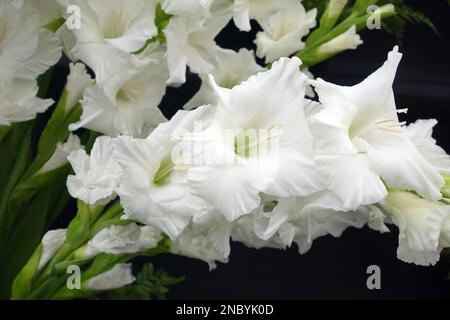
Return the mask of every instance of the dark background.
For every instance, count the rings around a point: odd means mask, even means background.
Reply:
[[[308,253],[300,255],[295,247],[285,250],[263,249],[259,250],[249,249],[239,243],[232,243],[230,262],[226,264],[219,264],[216,270],[210,272],[206,263],[184,257],[169,255],[155,257],[153,262],[158,267],[167,269],[173,276],[186,276],[186,281],[171,288],[169,299],[407,299],[416,298],[425,299],[450,298],[450,281],[446,280],[450,270],[450,257],[443,257],[435,267],[421,267],[404,263],[396,258],[398,231],[393,226],[390,234],[380,234],[367,228],[361,230],[348,229],[339,240],[329,236],[317,239]],[[404,56],[399,68],[395,84],[396,101],[399,108],[409,108],[408,116],[402,115],[402,120],[413,121],[419,118],[437,118],[439,123],[435,131],[435,137],[443,148],[450,152],[450,61],[450,49],[449,6],[445,0],[407,1],[415,8],[426,13],[435,24],[440,33],[440,37],[423,25],[408,25],[400,50]],[[315,76],[341,85],[352,85],[358,83],[375,70],[386,60],[387,54],[397,42],[394,36],[379,30],[369,30],[361,34],[365,43],[355,51],[349,51],[311,69]],[[189,75],[187,84],[180,88],[169,90],[163,102],[162,111],[169,117],[195,93],[200,84],[197,76]],[[231,24],[217,37],[217,43],[226,48],[238,49],[242,47],[252,48],[255,32],[248,33],[240,32]],[[368,290],[366,286],[366,270],[369,265],[378,265],[381,269],[381,290]],[[56,96],[64,81],[56,84],[52,91]]]

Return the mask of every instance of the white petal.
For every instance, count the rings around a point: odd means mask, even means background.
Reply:
[[[65,240],[67,229],[58,229],[56,230],[52,230],[47,232],[44,236],[41,242],[43,249],[41,257],[38,266],[38,270],[41,270],[53,257],[56,253],[62,246]]]
[[[437,120],[432,119],[428,120],[418,120],[403,129],[405,133],[411,139],[418,149],[421,154],[439,173],[443,174],[450,175],[450,156],[440,147],[436,144],[436,140],[432,137],[433,129],[437,124]]]
[[[349,210],[356,210],[359,206],[380,202],[387,194],[386,189],[380,177],[372,170],[366,157],[362,155],[356,154],[354,155],[341,156],[337,155],[320,155],[316,156],[316,162],[319,170],[327,179],[327,187],[339,196],[345,208]]]

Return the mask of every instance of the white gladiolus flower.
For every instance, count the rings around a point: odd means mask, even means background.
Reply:
[[[27,121],[35,118],[37,113],[43,112],[54,102],[50,99],[45,100],[36,97],[38,90],[36,78],[57,62],[61,56],[61,49],[59,41],[51,32],[40,28],[38,12],[27,2],[0,1],[0,126],[11,125],[11,123]],[[24,26],[23,21],[27,22]]]
[[[171,18],[169,24],[164,30],[167,41],[167,59],[170,75],[168,83],[174,85],[178,85],[186,82],[186,70],[188,65],[192,72],[200,74],[206,74],[212,72],[213,68],[212,61],[215,51],[219,49],[214,40],[217,35],[226,25],[230,19],[231,13],[229,6],[224,1],[216,1],[211,7],[211,11],[210,16],[175,16]]]
[[[83,109],[83,113],[79,122],[72,124],[69,128],[73,131],[83,127],[115,137],[119,135],[128,135],[139,138],[146,137],[159,123],[167,121],[158,108],[160,102],[165,93],[168,74],[166,65],[162,63],[164,52],[162,48],[156,43],[146,48],[138,60],[133,58],[127,66],[121,71],[104,81],[86,89],[84,98],[81,102]]]
[[[126,254],[146,251],[157,246],[162,237],[161,233],[149,226],[139,226],[134,223],[122,226],[116,226],[116,225],[103,229],[98,233],[89,241],[85,252],[85,256],[90,257],[94,256],[100,253],[121,254]]]
[[[284,58],[274,63],[271,70],[256,75],[232,89],[222,88],[211,82],[219,98],[216,114],[204,131],[185,138],[197,140],[203,153],[202,162],[189,170],[189,181],[195,194],[209,202],[231,222],[244,214],[250,213],[260,205],[260,193],[281,197],[286,197],[294,195],[304,196],[320,190],[323,186],[321,177],[317,173],[312,157],[312,144],[306,122],[303,108],[306,76],[299,71],[299,58]],[[208,155],[213,155],[213,159],[209,159]]]
[[[70,63],[70,72],[67,78],[66,91],[67,89],[67,98],[65,107],[67,112],[73,109],[83,96],[84,92],[86,88],[93,85],[94,81],[88,73],[87,73],[85,65],[81,63]]]
[[[399,121],[395,104],[393,92],[391,88],[401,56],[396,47],[389,55],[385,64],[360,84],[350,87],[337,86],[321,80],[310,82],[314,85],[323,106],[322,110],[309,118],[310,128],[315,140],[316,161],[320,172],[326,176],[328,188],[337,194],[344,203],[345,208],[352,210],[362,205],[377,203],[388,194],[381,178],[389,185],[395,188],[415,191],[423,196],[437,201],[441,197],[440,190],[444,183],[443,178],[423,157],[411,141],[402,131],[402,125]]]
[[[233,11],[233,17],[235,25],[242,31],[251,31],[250,19],[254,19],[259,22],[267,20],[270,16],[279,11],[296,7],[300,4],[298,0],[279,0],[275,1],[271,0],[234,0]]]
[[[436,144],[436,140],[432,137],[433,129],[438,123],[434,118],[429,120],[419,120],[403,128],[405,133],[413,142],[424,157],[439,173],[443,174],[450,175],[450,156],[440,147]]]
[[[450,211],[450,207],[441,203],[422,198],[410,192],[400,191],[391,191],[382,204],[385,210],[390,214],[393,221],[399,229],[399,246],[397,252],[398,258],[405,262],[414,263],[418,265],[434,265],[439,259],[442,248],[448,246],[450,237],[449,231]]]
[[[53,257],[56,253],[62,246],[65,240],[67,229],[58,229],[56,230],[52,230],[47,232],[44,236],[41,242],[42,246],[42,253],[39,262],[38,266],[38,270],[41,270]]]
[[[110,290],[119,288],[123,287],[132,283],[136,280],[132,273],[131,264],[127,263],[118,263],[111,269],[88,280],[85,286],[87,289],[96,290]]]
[[[97,139],[92,149],[90,157],[82,148],[73,152],[67,157],[76,175],[69,175],[67,181],[67,187],[69,192],[72,197],[79,199],[92,206],[101,205],[105,205],[116,197],[116,189],[119,184],[121,173],[120,166],[112,159],[113,147],[113,142],[111,138],[104,136]]]
[[[265,70],[265,69],[257,64],[254,57],[253,52],[246,49],[241,49],[237,52],[230,50],[221,49],[216,51],[212,63],[214,67],[210,73],[214,78],[217,84],[222,87],[230,89],[248,79],[249,77]],[[207,75],[200,75],[202,82],[200,89],[195,95],[184,107],[186,109],[190,109],[204,105],[211,104],[217,104],[217,97],[211,85]]]
[[[316,20],[317,10],[315,9],[306,12],[303,6],[299,3],[297,6],[280,11],[271,16],[265,21],[261,23],[264,32],[258,32],[255,42],[257,46],[257,57],[264,58],[266,63],[271,63],[279,58],[289,56],[303,49],[305,45],[302,38],[308,34],[310,30],[316,26]]]
[[[178,164],[172,153],[178,142],[173,138],[179,130],[192,130],[195,121],[200,121],[209,114],[209,110],[206,106],[190,112],[186,111],[179,111],[170,122],[162,124],[146,139],[134,139],[130,137],[120,137],[116,139],[116,148],[114,156],[124,171],[118,193],[127,218],[156,228],[167,234],[171,239],[175,239],[186,227],[194,214],[201,212],[207,208],[204,202],[191,195],[185,172],[189,167],[182,164]]]
[[[83,147],[80,142],[80,140],[77,135],[70,134],[66,142],[64,143],[58,142],[55,151],[51,157],[44,165],[39,171],[38,174],[49,172],[59,168],[68,163],[67,158],[71,152],[84,148]]]
[[[38,12],[31,6],[30,2],[17,3],[8,0],[0,2],[0,88],[5,86],[14,77],[26,80],[34,80],[51,66],[55,64],[61,57],[61,49],[59,40],[49,31],[41,29]],[[22,23],[26,20],[26,24]]]
[[[61,31],[60,35],[65,36],[74,35],[76,42],[70,53],[75,57],[82,60],[95,72],[97,83],[109,78],[109,75],[126,64],[130,53],[136,52],[144,47],[146,41],[157,35],[157,29],[155,25],[155,14],[156,0],[135,0],[131,1],[119,0],[115,1],[105,0],[90,1],[80,0],[59,0],[64,9],[71,5],[79,6],[81,13],[80,29],[72,28],[69,33]],[[65,13],[65,18],[70,20],[70,14]],[[68,43],[73,42],[72,40],[62,41]],[[66,32],[69,27],[65,24]]]
[[[216,267],[215,261],[219,261],[224,263],[228,262],[228,258],[230,253],[230,237],[232,228],[232,224],[224,219],[223,216],[215,212],[207,212],[200,216],[197,216],[171,245],[171,252],[193,258],[200,259],[208,263],[211,270]]]

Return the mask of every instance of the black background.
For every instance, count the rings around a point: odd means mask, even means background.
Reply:
[[[221,264],[213,271],[209,271],[206,263],[184,257],[169,255],[154,257],[153,262],[158,267],[167,269],[173,276],[186,276],[186,281],[171,288],[169,299],[402,299],[419,298],[423,299],[450,298],[450,281],[446,281],[450,268],[450,259],[444,256],[435,267],[421,267],[404,263],[396,259],[397,231],[393,226],[390,234],[380,234],[367,228],[361,230],[349,229],[338,239],[328,236],[317,239],[308,253],[300,255],[295,247],[285,250],[263,249],[257,251],[233,242],[229,264]],[[404,54],[394,86],[398,108],[409,108],[408,116],[402,115],[402,120],[413,121],[419,118],[435,118],[440,121],[434,133],[440,145],[450,152],[450,61],[450,49],[449,6],[445,0],[408,1],[413,7],[426,13],[436,25],[440,33],[440,37],[422,25],[409,25],[400,50]],[[370,30],[362,33],[364,44],[355,51],[349,51],[311,69],[315,76],[338,84],[349,85],[358,83],[375,70],[385,61],[387,54],[397,42],[395,37],[379,30]],[[200,85],[197,76],[189,75],[187,84],[178,89],[170,89],[163,101],[162,110],[169,117],[193,95]],[[217,42],[223,47],[235,49],[242,47],[252,48],[255,32],[248,33],[240,32],[231,24],[217,37]],[[366,268],[370,265],[378,265],[381,269],[381,290],[368,290],[366,286]],[[57,96],[64,81],[52,84],[52,95]],[[65,77],[66,67],[60,65],[61,80]]]

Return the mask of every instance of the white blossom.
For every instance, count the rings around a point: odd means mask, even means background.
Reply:
[[[413,190],[425,197],[436,200],[441,199],[440,189],[444,184],[443,178],[423,157],[412,142],[402,131],[402,125],[398,119],[397,113],[402,111],[396,109],[393,92],[391,87],[394,79],[396,70],[401,58],[398,48],[389,53],[387,62],[379,69],[360,84],[350,87],[339,86],[320,80],[310,82],[314,85],[324,108],[309,118],[310,128],[315,140],[316,161],[320,172],[327,178],[327,187],[338,195],[348,209],[353,210],[362,205],[377,203],[386,197],[387,191],[382,179],[390,186],[399,189]]]
[[[74,28],[64,25],[65,31],[61,31],[60,36],[74,37],[75,43],[71,38],[62,42],[74,44],[73,48],[68,47],[72,56],[83,61],[95,72],[97,82],[102,82],[128,62],[129,55],[143,48],[146,42],[157,34],[157,29],[155,23],[155,14],[156,0],[135,0],[131,1],[119,0],[115,1],[103,0],[92,1],[78,0],[58,0],[63,8],[75,5],[80,8],[81,14],[80,28]],[[64,10],[66,19],[71,19],[70,14]]]
[[[125,135],[141,138],[148,136],[153,129],[160,123],[167,120],[158,108],[160,102],[165,93],[168,74],[166,65],[161,63],[164,53],[163,49],[156,43],[151,45],[137,58],[132,58],[129,63],[123,69],[104,81],[87,88],[82,101],[83,113],[79,122],[72,124],[69,128],[73,131],[83,127],[112,136]]]
[[[61,56],[61,49],[59,41],[50,31],[41,29],[38,12],[27,2],[22,3],[6,0],[0,2],[0,126],[9,125],[13,123],[27,121],[36,117],[37,113],[42,113],[54,102],[50,99],[41,99],[37,97],[38,89],[36,78],[57,62]]]
[[[162,124],[146,139],[136,139],[129,137],[120,137],[116,139],[114,157],[123,169],[123,174],[118,192],[127,218],[156,228],[167,234],[171,239],[175,239],[184,229],[195,214],[206,210],[207,206],[203,201],[192,195],[187,179],[186,174],[188,167],[182,164],[178,164],[173,155],[173,151],[178,142],[174,139],[178,131],[192,130],[195,121],[200,120],[208,114],[208,107],[203,107],[190,112],[186,111],[179,111],[170,122]]]
[[[214,40],[217,35],[226,25],[231,17],[231,8],[223,1],[215,1],[211,7],[211,11],[209,15],[203,16],[188,16],[190,15],[172,17],[168,25],[164,30],[167,41],[167,59],[170,75],[168,83],[172,85],[178,85],[186,82],[186,71],[188,66],[193,73],[204,74],[212,72],[213,68],[212,61],[214,54],[218,47]]]
[[[69,192],[72,197],[79,199],[92,206],[101,205],[105,205],[116,197],[116,190],[119,184],[121,177],[121,173],[120,166],[112,159],[113,147],[113,142],[111,138],[106,136],[97,138],[92,150],[90,156],[86,154],[85,150],[81,149],[71,152],[68,159],[76,175],[69,175],[67,181],[67,187]]]
[[[448,246],[450,237],[448,223],[450,220],[450,206],[437,202],[422,198],[410,192],[398,191],[391,191],[382,204],[387,213],[392,217],[392,221],[396,224],[399,229],[399,246],[397,252],[398,258],[405,262],[414,263],[418,265],[434,265],[439,259],[442,248]]]
[[[303,108],[306,76],[299,71],[300,60],[296,58],[290,59],[284,58],[274,63],[271,70],[252,76],[246,81],[231,89],[222,88],[211,82],[219,99],[214,117],[202,132],[186,138],[203,142],[200,148],[204,154],[202,162],[189,170],[189,181],[195,194],[214,205],[230,222],[245,214],[249,213],[260,206],[260,193],[280,197],[286,197],[294,195],[303,196],[316,192],[323,187],[323,183],[315,168],[312,151],[312,143],[306,122]],[[219,159],[207,159],[210,154]]]
[[[317,10],[315,9],[306,12],[303,6],[299,3],[297,6],[276,12],[265,21],[261,23],[264,32],[258,32],[255,42],[257,46],[257,54],[259,58],[265,58],[265,63],[270,63],[282,57],[289,56],[303,49],[305,45],[302,38],[308,34],[310,30],[316,26],[316,20]]]

